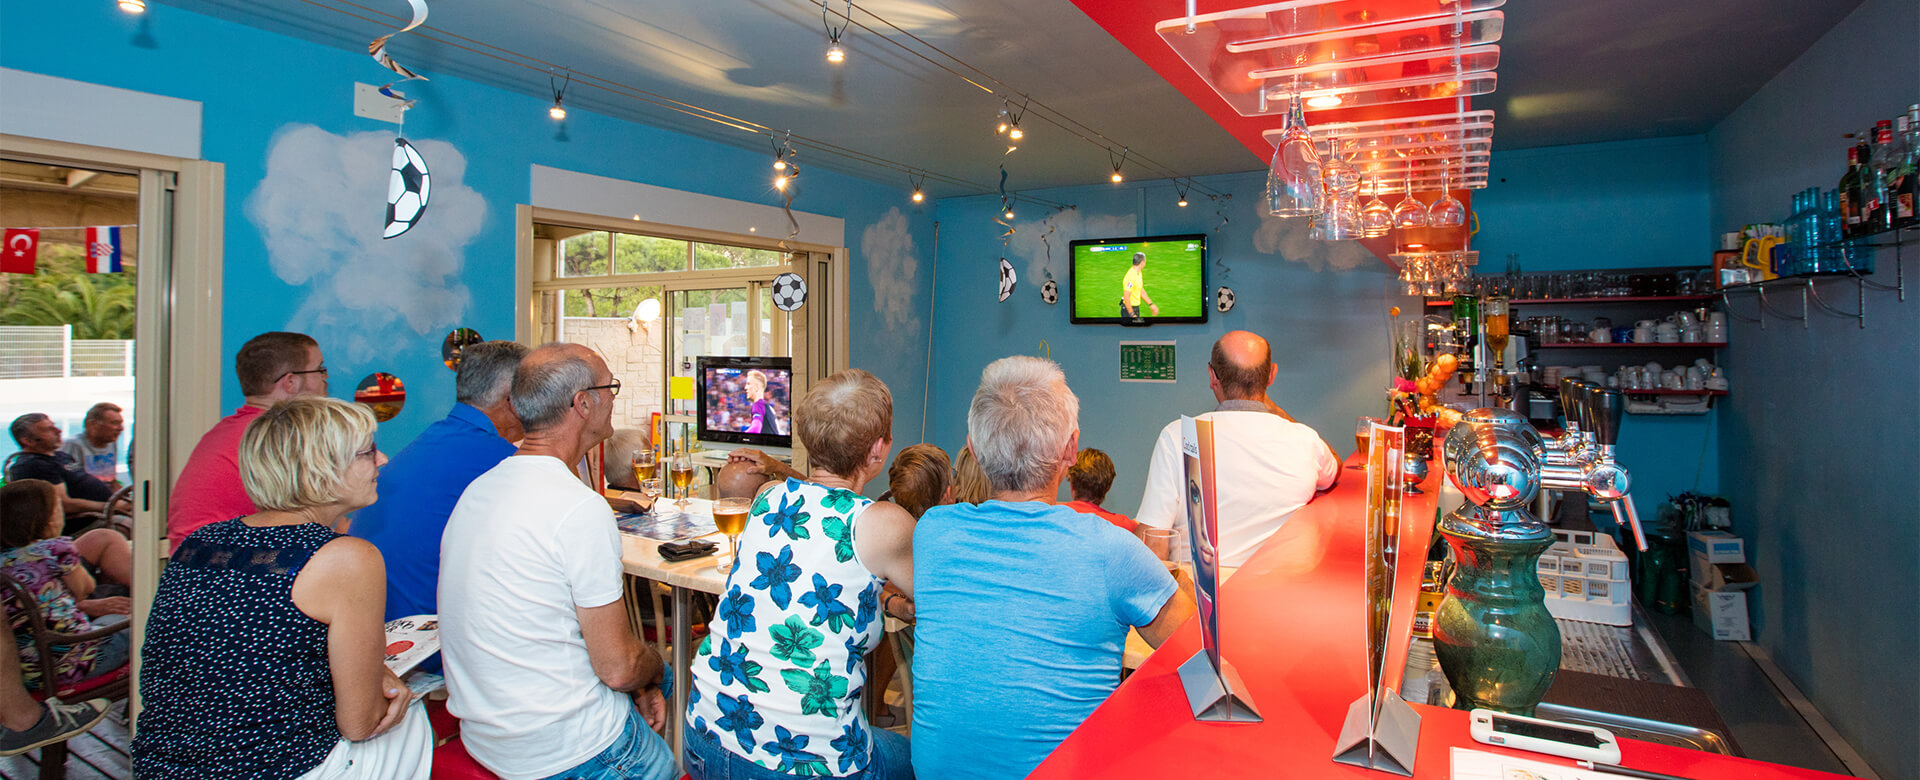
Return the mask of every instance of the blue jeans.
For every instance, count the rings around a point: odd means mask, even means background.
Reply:
[[[703,735],[689,731],[686,737],[685,763],[688,775],[694,780],[790,780],[795,776],[765,768],[734,753]],[[868,767],[844,778],[862,780],[912,780],[913,774],[907,737],[887,730],[874,728],[868,730],[872,736],[873,746]]]
[[[596,756],[572,768],[551,776],[545,780],[672,780],[678,776],[673,755],[666,742],[648,726],[637,710],[630,707],[622,733],[613,744]]]

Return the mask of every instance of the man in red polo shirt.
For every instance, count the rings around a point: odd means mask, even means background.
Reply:
[[[328,390],[328,374],[317,342],[303,333],[267,332],[250,339],[236,354],[235,368],[246,403],[219,422],[200,439],[184,467],[170,497],[167,519],[168,539],[176,547],[202,525],[255,513],[257,509],[245,491],[238,473],[237,448],[246,427],[259,414],[280,401],[305,395],[325,395]]]

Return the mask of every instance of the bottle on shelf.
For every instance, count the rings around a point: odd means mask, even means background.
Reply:
[[[1894,138],[1892,120],[1879,120],[1874,127],[1870,156],[1862,171],[1863,204],[1861,233],[1871,233],[1892,229],[1893,215],[1890,193],[1890,177],[1901,156]]]
[[[1860,147],[1856,145],[1848,149],[1848,168],[1839,181],[1837,187],[1839,194],[1838,198],[1842,223],[1842,238],[1851,237],[1863,222],[1861,178],[1862,161]]]
[[[1819,220],[1819,234],[1823,245],[1816,256],[1820,267],[1815,270],[1825,272],[1843,271],[1851,262],[1852,247],[1838,243],[1843,237],[1843,223],[1839,202],[1840,193],[1836,190],[1827,190],[1823,194]]]
[[[1901,159],[1895,168],[1891,196],[1893,203],[1893,218],[1896,227],[1906,227],[1920,224],[1920,211],[1915,208],[1920,199],[1915,196],[1920,193],[1920,104],[1910,105],[1906,113],[1899,118],[1898,126],[1900,141],[1903,147]]]

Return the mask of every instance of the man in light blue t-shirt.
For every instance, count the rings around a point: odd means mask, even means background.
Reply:
[[[1061,482],[1078,453],[1077,401],[1055,363],[1018,355],[989,364],[970,407],[968,444],[995,490],[989,502],[934,507],[923,516],[913,537],[916,612],[912,760],[917,777],[1014,779],[1028,774],[1117,688],[1127,631],[1134,626],[1156,648],[1195,611],[1190,581],[1173,575],[1136,537],[1103,520],[1054,503]]]

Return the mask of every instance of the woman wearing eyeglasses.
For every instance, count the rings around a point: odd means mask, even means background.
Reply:
[[[262,412],[246,429],[239,446],[239,475],[258,512],[205,525],[178,544],[158,586],[142,650],[142,711],[132,749],[135,775],[143,778],[270,777],[426,777],[430,768],[431,730],[422,711],[409,711],[410,693],[384,665],[384,566],[373,545],[333,530],[348,513],[374,502],[379,467],[387,460],[373,445],[374,416],[362,406],[313,396],[284,401]]]

